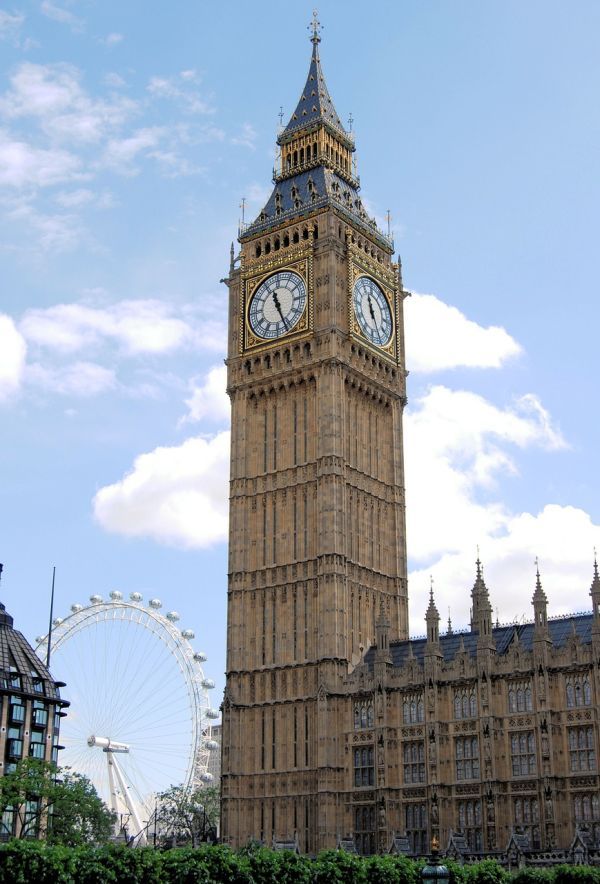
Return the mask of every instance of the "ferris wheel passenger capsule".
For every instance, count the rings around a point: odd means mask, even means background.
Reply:
[[[47,636],[43,635],[44,636],[37,636],[35,640],[37,645],[47,641]]]
[[[158,609],[162,607],[162,602],[159,598],[154,598],[149,601],[149,606],[155,609]]]
[[[77,613],[82,610],[83,610],[83,605],[82,605],[78,603],[73,603],[75,604],[72,604],[70,609],[73,613]]]
[[[122,600],[123,596],[121,592],[117,590],[114,590],[109,593],[110,597],[113,601],[117,601]]]
[[[206,711],[206,717],[210,719],[218,719],[219,717],[219,711],[212,708],[208,708]]]
[[[97,594],[95,594],[89,597],[91,598],[89,599],[92,604],[98,604],[103,602],[103,597]]]
[[[200,780],[205,783],[211,783],[213,780],[213,775],[207,771],[200,775]]]
[[[176,611],[171,611],[166,614],[167,619],[171,621],[171,622],[175,622],[179,620],[180,616],[178,612]]]
[[[141,593],[137,592],[132,592],[129,597],[131,601],[138,602],[142,601],[143,597]]]
[[[195,633],[194,631],[189,629],[181,630],[181,634],[183,638],[187,639],[191,639],[195,638]]]
[[[63,621],[63,618],[58,617],[54,619],[53,618],[52,624],[53,622],[53,626],[57,627],[61,625]]]
[[[217,741],[213,740],[208,740],[205,745],[208,750],[213,751],[217,750],[219,748],[219,744]]]
[[[194,653],[194,660],[197,662],[202,663],[207,661],[207,654],[201,651],[199,651]]]
[[[215,683],[213,679],[208,678],[204,678],[201,682],[202,687],[203,687],[207,689],[212,689],[215,687]]]

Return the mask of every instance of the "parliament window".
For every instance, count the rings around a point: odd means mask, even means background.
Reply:
[[[477,714],[477,702],[475,685],[470,687],[462,688],[455,690],[454,695],[454,719],[476,718]]]
[[[579,794],[574,796],[573,801],[573,810],[575,823],[579,826],[583,825],[589,830],[593,837],[593,842],[597,844],[600,839],[600,800],[597,792],[589,794]]]
[[[455,740],[455,753],[456,775],[456,780],[478,779],[480,774],[478,743],[478,737],[460,737]]]
[[[526,776],[536,774],[536,760],[535,737],[533,732],[523,732],[521,733],[515,733],[510,736],[512,771],[512,776]]]
[[[355,841],[357,852],[362,855],[369,855],[375,853],[375,806],[369,806],[357,807],[355,810]]]
[[[422,741],[403,743],[403,758],[404,784],[412,784],[425,782],[425,753],[424,744]]]
[[[405,695],[403,701],[403,721],[405,724],[410,723],[424,722],[424,706],[423,693],[419,692]]]
[[[483,850],[483,836],[482,825],[481,802],[478,798],[473,800],[458,801],[458,828],[465,837],[470,850],[474,852],[478,852]]]
[[[359,749],[354,749],[354,785],[357,787],[374,785],[374,753],[372,747],[364,747]]]
[[[570,772],[588,771],[592,771],[596,770],[595,736],[593,727],[589,726],[583,727],[573,727],[568,729],[568,736],[570,767]]]
[[[373,727],[373,704],[369,701],[359,701],[354,704],[354,728],[355,730]]]
[[[539,806],[537,798],[518,798],[514,800],[514,817],[515,829],[518,833],[528,836],[530,845],[532,849],[539,849],[541,842],[540,838],[539,815]]]
[[[532,690],[530,680],[514,682],[509,684],[508,693],[508,708],[509,712],[519,712],[532,711]]]
[[[417,856],[423,856],[428,854],[429,848],[427,833],[427,820],[426,807],[424,803],[408,803],[405,807],[405,831],[410,843],[412,852]]]
[[[566,679],[566,693],[567,707],[572,708],[591,705],[591,690],[590,681],[588,675],[578,676],[568,676]]]

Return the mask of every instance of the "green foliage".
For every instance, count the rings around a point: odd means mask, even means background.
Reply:
[[[548,869],[525,868],[514,873],[510,884],[549,884],[555,880],[554,870]]]
[[[555,884],[600,884],[600,869],[585,866],[565,865],[560,865],[555,868],[554,873],[554,880]]]
[[[490,859],[486,859],[472,866],[466,867],[466,881],[469,884],[503,884],[510,880],[510,874],[498,864],[496,860]]]
[[[342,851],[325,851],[315,859],[285,851],[277,852],[254,844],[236,852],[223,845],[178,848],[166,851],[109,844],[102,847],[51,845],[38,841],[12,841],[0,846],[0,883],[5,884],[134,884],[421,884],[421,864],[401,856],[383,856],[361,857]],[[450,860],[444,862],[450,872],[450,880],[462,884],[591,884],[600,884],[600,868],[564,865],[549,869],[523,869],[511,875],[491,859],[463,868]]]
[[[318,856],[314,867],[313,884],[362,884],[366,884],[367,880],[366,873],[366,861],[360,857],[341,850],[322,851]]]
[[[210,840],[211,833],[215,836],[220,812],[220,794],[217,786],[204,787],[191,792],[181,785],[172,786],[157,796],[157,809],[156,818],[160,844],[164,846],[196,846],[203,841]]]
[[[20,838],[27,839],[39,837],[44,838],[48,844],[62,844],[72,847],[80,845],[106,843],[112,835],[115,817],[99,797],[92,783],[86,777],[67,768],[59,768],[52,763],[27,757],[17,763],[16,770],[1,777],[0,800],[0,817],[7,808],[12,808],[17,818],[17,831]]]

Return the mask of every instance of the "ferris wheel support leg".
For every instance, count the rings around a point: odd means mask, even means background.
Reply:
[[[113,758],[114,770],[122,795],[133,822],[134,836],[138,845],[147,846],[147,832],[139,814],[138,808],[130,793],[130,789],[117,762],[116,758]]]
[[[115,785],[113,769],[113,758],[112,753],[106,751],[110,797],[111,808],[117,816],[115,823],[115,835],[120,835],[119,810],[119,805],[117,793]]]

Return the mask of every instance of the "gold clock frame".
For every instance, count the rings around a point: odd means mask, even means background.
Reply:
[[[363,254],[350,243],[349,256],[348,283],[348,322],[351,336],[378,355],[383,355],[396,363],[399,361],[399,356],[397,336],[398,322],[398,289],[396,273],[386,268],[365,258]],[[389,342],[384,345],[377,345],[370,341],[361,329],[354,310],[353,297],[354,285],[360,276],[366,276],[372,279],[382,290],[388,302],[392,319],[392,334]]]
[[[253,263],[251,267],[243,270],[241,278],[240,353],[252,352],[261,349],[269,349],[280,346],[282,342],[293,341],[306,337],[313,331],[313,260],[312,247],[305,246],[294,250],[286,250],[286,254],[258,263]],[[283,269],[295,272],[303,279],[306,289],[306,302],[304,310],[298,322],[291,331],[275,339],[264,339],[257,336],[251,328],[249,321],[249,305],[255,293],[262,283],[275,273]]]

